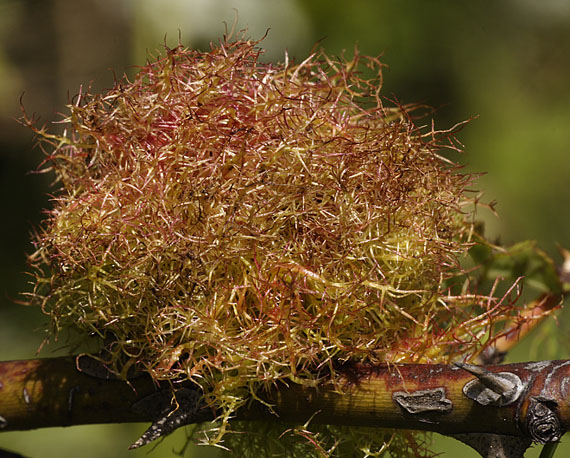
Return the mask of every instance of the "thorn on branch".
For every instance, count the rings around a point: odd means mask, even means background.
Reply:
[[[456,362],[454,365],[476,376],[478,378],[469,382],[463,387],[463,393],[469,398],[481,405],[492,406],[505,406],[511,404],[517,400],[524,390],[525,386],[521,380],[516,374],[509,372],[504,372],[494,373],[482,367],[469,364]]]
[[[149,411],[154,412],[161,412],[152,424],[139,439],[130,446],[129,449],[134,449],[145,445],[159,438],[170,434],[179,427],[195,423],[200,415],[200,410],[204,407],[202,395],[197,389],[186,388],[182,388],[174,392],[170,390],[162,390],[152,394],[135,403],[132,407],[133,410],[141,412]]]

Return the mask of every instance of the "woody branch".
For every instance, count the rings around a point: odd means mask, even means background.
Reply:
[[[261,406],[239,411],[236,418],[251,420],[269,419],[304,422],[316,412],[312,421],[323,423],[428,430],[446,434],[469,433],[492,433],[530,438],[539,443],[556,441],[570,428],[570,360],[487,366],[424,364],[388,365],[369,366],[355,365],[342,370],[343,395],[331,385],[309,388],[298,385],[284,386],[266,395],[277,416]],[[136,404],[161,390],[149,377],[141,376],[127,382],[101,379],[84,374],[77,369],[74,357],[0,362],[0,427],[4,430],[24,430],[46,427],[98,423],[145,422],[156,419],[152,411],[137,409]],[[213,419],[216,414],[204,406],[192,420],[197,422]]]

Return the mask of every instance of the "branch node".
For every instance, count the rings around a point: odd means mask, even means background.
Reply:
[[[555,442],[559,441],[563,433],[558,415],[556,413],[557,403],[553,400],[532,396],[530,399],[530,403],[527,415],[527,420],[526,425],[531,436],[534,441],[543,444],[550,442]]]

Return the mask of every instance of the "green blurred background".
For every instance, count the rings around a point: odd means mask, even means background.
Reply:
[[[239,15],[238,29],[247,27],[252,38],[259,38],[270,28],[264,44],[266,60],[282,62],[285,50],[298,61],[306,57],[317,40],[331,54],[351,53],[356,43],[363,54],[382,55],[387,68],[384,75],[384,94],[403,103],[423,102],[435,108],[434,117],[436,128],[444,129],[478,115],[458,136],[468,153],[452,156],[471,172],[486,172],[476,184],[488,201],[497,200],[499,217],[481,211],[488,233],[506,243],[535,238],[546,251],[557,257],[556,243],[570,248],[570,37],[570,2],[566,0],[482,0],[475,2],[445,0],[313,0],[0,0],[0,162],[2,209],[0,261],[0,360],[32,358],[42,340],[45,321],[38,310],[14,304],[20,293],[29,288],[24,256],[32,250],[29,234],[49,202],[49,176],[27,173],[37,167],[42,158],[29,131],[14,121],[20,114],[20,96],[29,114],[36,113],[44,123],[56,120],[70,97],[77,93],[81,85],[100,91],[113,85],[113,72],[130,74],[165,42],[173,48],[180,39],[185,46],[205,49],[224,32],[224,21],[231,27],[236,9]],[[185,433],[181,430],[153,450],[125,451],[147,425],[107,425],[0,433],[0,447],[17,451],[29,457],[170,457],[185,444]],[[509,356],[509,360],[569,358],[568,312],[546,323]],[[436,435],[436,449],[450,456],[477,456],[468,449]],[[65,353],[65,341],[42,350],[43,357]],[[213,452],[201,447],[185,456],[215,456]],[[556,456],[568,456],[570,448],[561,448]]]

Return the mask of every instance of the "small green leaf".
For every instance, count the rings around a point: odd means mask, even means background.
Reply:
[[[563,286],[554,262],[544,251],[538,248],[536,241],[523,241],[501,251],[486,244],[478,244],[470,249],[470,255],[474,262],[482,266],[482,279],[492,281],[497,278],[514,279],[524,276],[526,284],[541,292],[547,292],[558,294],[563,291]]]

